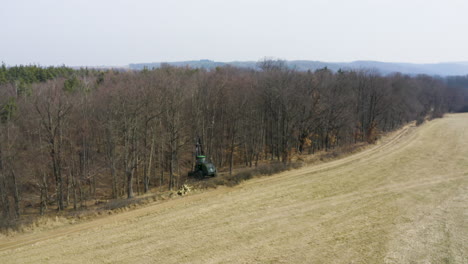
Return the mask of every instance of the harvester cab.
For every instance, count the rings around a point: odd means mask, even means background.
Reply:
[[[214,177],[216,176],[217,172],[216,168],[213,163],[210,162],[206,160],[206,157],[203,152],[202,145],[199,139],[196,144],[195,153],[195,157],[196,159],[193,171],[189,172],[188,175],[189,177],[193,177],[201,179],[207,176]]]

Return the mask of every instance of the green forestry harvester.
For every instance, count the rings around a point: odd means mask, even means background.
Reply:
[[[187,176],[201,179],[207,176],[214,177],[218,174],[216,168],[213,163],[207,161],[202,148],[202,144],[200,142],[200,138],[196,144],[195,152],[195,156],[196,160],[193,171],[189,172]]]

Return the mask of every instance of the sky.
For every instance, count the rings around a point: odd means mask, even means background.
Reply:
[[[265,0],[39,0],[0,0],[0,60],[9,65],[25,64],[83,66],[124,66],[130,63],[163,62],[208,59],[218,61],[256,61],[266,57],[290,60],[314,60],[332,62],[348,62],[358,60],[372,60],[390,62],[430,63],[460,61],[468,61],[468,0]]]

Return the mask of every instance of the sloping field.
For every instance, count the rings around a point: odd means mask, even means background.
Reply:
[[[457,114],[429,122],[419,127],[408,126],[384,139],[372,148],[340,160],[249,181],[233,188],[221,188],[89,222],[34,234],[0,239],[0,263],[468,263],[468,114]]]

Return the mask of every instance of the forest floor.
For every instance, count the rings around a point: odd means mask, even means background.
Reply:
[[[90,221],[43,231],[0,238],[0,263],[259,263],[468,263],[468,170],[468,114],[456,114],[428,122],[418,127],[410,125],[381,139],[377,144],[362,151],[338,160],[288,171],[268,177],[256,178],[232,187],[222,187]]]

